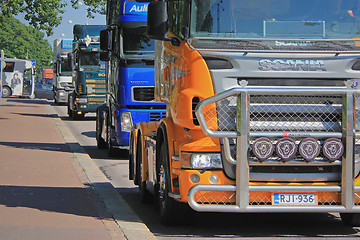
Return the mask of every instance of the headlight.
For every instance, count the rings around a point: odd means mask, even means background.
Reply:
[[[125,132],[130,132],[133,124],[132,123],[131,113],[129,112],[122,112],[121,115],[121,130]]]
[[[64,92],[59,92],[59,96],[64,96]]]
[[[203,169],[221,169],[222,167],[221,155],[218,153],[196,153],[182,152],[181,157],[182,155],[181,162],[182,168]]]
[[[87,103],[87,98],[76,98],[76,102],[79,103]]]

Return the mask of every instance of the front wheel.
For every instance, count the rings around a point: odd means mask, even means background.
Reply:
[[[118,150],[113,146],[111,138],[112,136],[112,130],[110,125],[108,122],[107,127],[107,131],[106,135],[107,139],[107,144],[108,156],[111,157],[117,157],[118,155]]]
[[[70,118],[72,118],[73,114],[73,112],[68,104],[67,109],[67,113]],[[55,99],[56,105],[57,103]]]
[[[151,203],[153,199],[153,197],[150,192],[146,189],[146,181],[142,181],[143,171],[142,152],[141,140],[139,139],[137,144],[136,159],[136,181],[138,184],[140,201],[143,203]]]
[[[343,223],[345,226],[356,227],[360,226],[360,213],[340,213],[341,218]]]
[[[160,214],[161,222],[163,225],[168,226],[180,225],[185,224],[188,217],[189,217],[190,211],[189,207],[186,204],[178,202],[169,196],[169,194],[171,191],[171,185],[169,163],[169,158],[168,153],[165,141],[161,146],[160,151],[159,162],[157,172],[158,181],[158,185],[156,188],[157,192],[157,196],[156,198],[158,202]]]
[[[2,90],[2,98],[8,98],[11,94],[11,89],[9,87],[5,86],[4,86]]]
[[[101,114],[97,113],[96,120],[96,137],[97,145],[98,149],[106,149],[107,146],[105,141],[101,136],[102,131],[102,127],[101,127],[102,125],[100,121],[100,115]]]

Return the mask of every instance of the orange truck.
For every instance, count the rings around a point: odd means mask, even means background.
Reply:
[[[146,202],[154,199],[158,203],[162,223],[167,225],[180,223],[184,218],[188,206],[198,212],[229,212],[244,213],[267,212],[339,212],[345,225],[360,226],[360,92],[359,88],[360,70],[360,46],[358,41],[360,26],[356,23],[360,12],[356,11],[359,1],[330,2],[325,7],[319,0],[293,1],[276,0],[269,2],[258,0],[171,0],[151,2],[148,8],[148,36],[156,40],[155,57],[155,99],[167,103],[167,117],[158,122],[141,122],[133,127],[130,139],[129,177],[138,185],[141,201]]]
[[[41,83],[43,84],[52,85],[53,83],[53,78],[54,70],[51,68],[43,68],[41,72]]]

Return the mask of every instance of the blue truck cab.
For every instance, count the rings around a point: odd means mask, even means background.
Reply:
[[[107,92],[106,103],[98,108],[96,126],[96,137],[99,148],[108,148],[109,155],[116,155],[117,149],[129,149],[129,144],[130,132],[133,125],[145,121],[158,121],[166,115],[166,107],[164,103],[156,102],[154,98],[154,40],[149,39],[146,34],[147,18],[147,8],[150,1],[118,0],[108,0],[107,7],[107,29],[101,33],[101,48],[104,52],[102,55],[102,59],[107,61],[106,68],[106,74]]]
[[[97,107],[105,102],[106,98],[105,71],[105,62],[100,60],[100,31],[105,29],[106,25],[80,25],[74,25],[73,32],[74,37],[72,49],[73,72],[72,77],[74,87],[74,91],[69,95],[68,108],[68,116],[74,119],[82,119],[86,113],[92,112],[96,112]]]

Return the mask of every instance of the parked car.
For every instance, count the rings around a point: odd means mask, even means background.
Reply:
[[[35,97],[40,99],[44,99],[53,100],[54,98],[54,94],[52,90],[52,86],[40,84],[36,84],[35,87]]]

